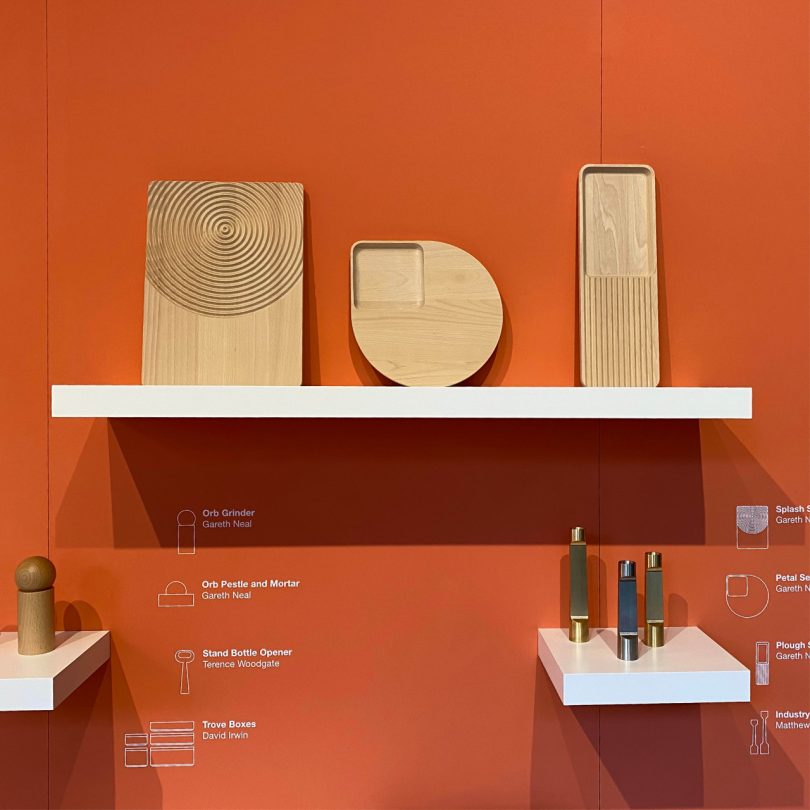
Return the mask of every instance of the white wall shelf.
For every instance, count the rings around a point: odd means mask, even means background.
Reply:
[[[750,419],[752,414],[752,390],[748,388],[699,388],[471,387],[307,386],[293,387],[223,386],[56,385],[52,386],[52,413],[53,417],[214,418],[473,418],[518,419]]]
[[[17,651],[17,632],[0,632],[0,711],[53,710],[110,658],[110,633],[106,631],[61,631],[56,634],[57,646],[52,652],[34,656],[20,656]]]
[[[538,654],[564,706],[591,705],[703,703],[746,702],[750,701],[750,671],[697,627],[666,628],[664,647],[653,649],[639,643],[639,659],[633,662],[623,662],[616,657],[616,631],[609,629],[592,630],[590,640],[582,645],[569,641],[567,631],[559,628],[538,630]]]

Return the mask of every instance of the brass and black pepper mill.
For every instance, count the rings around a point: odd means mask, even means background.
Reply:
[[[581,643],[587,642],[589,638],[588,583],[587,574],[587,548],[585,540],[585,533],[583,527],[576,527],[571,530],[571,540],[569,548],[570,579],[569,596],[570,619],[569,632],[569,638],[572,642]]]
[[[645,553],[645,643],[650,647],[661,647],[665,644],[664,621],[664,605],[662,555],[660,552],[651,551]]]
[[[55,648],[54,611],[54,584],[56,573],[53,563],[45,557],[33,556],[21,561],[15,572],[15,581],[18,588],[18,654],[23,655],[36,655],[49,652]]]
[[[629,661],[638,660],[638,621],[637,598],[636,565],[634,561],[623,560],[618,563],[618,610],[617,657],[622,660]]]

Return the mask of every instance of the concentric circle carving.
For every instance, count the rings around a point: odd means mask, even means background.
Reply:
[[[300,185],[289,183],[239,183],[156,181],[149,186],[146,271],[147,277],[161,293],[178,305],[201,314],[219,316],[239,315],[262,309],[285,295],[302,275],[302,191]]]

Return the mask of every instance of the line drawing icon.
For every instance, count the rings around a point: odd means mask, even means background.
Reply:
[[[767,755],[770,753],[770,749],[768,741],[767,720],[769,713],[768,711],[760,711],[761,723],[761,741],[759,745],[759,755]]]
[[[736,545],[739,550],[764,550],[769,548],[769,506],[757,505],[736,506]]]
[[[754,574],[727,574],[725,580],[725,598],[729,610],[738,617],[748,619],[755,618],[763,613],[769,604],[770,592],[764,580]]]
[[[192,510],[184,509],[177,513],[177,551],[178,555],[196,555],[196,515]]]
[[[127,768],[162,767],[189,767],[195,765],[195,721],[152,721],[150,725],[149,733],[128,733],[124,735],[124,763]]]
[[[749,755],[759,755],[759,748],[757,743],[759,720],[753,718],[749,720],[751,727],[751,742],[749,748]]]
[[[124,736],[124,763],[126,768],[135,768],[148,767],[149,762],[148,751],[148,735],[143,733],[126,733]]]
[[[192,650],[186,649],[180,649],[175,652],[175,659],[180,665],[180,695],[186,695],[190,694],[189,664],[195,660],[195,654]]]
[[[771,753],[771,747],[768,741],[768,711],[759,712],[759,719],[753,717],[748,721],[751,725],[751,744],[748,749],[748,753],[753,757],[759,756],[764,757]],[[756,741],[759,737],[759,742]]]
[[[158,607],[170,608],[179,607],[193,607],[195,603],[195,594],[189,593],[185,584],[177,579],[168,583],[164,591],[158,595],[157,599],[158,603]]]
[[[767,719],[769,715],[769,711],[760,711],[760,719],[753,718],[749,720],[752,731],[751,741],[749,749],[750,755],[757,755],[764,756],[769,755],[770,751],[767,728]]]
[[[757,641],[755,647],[755,684],[758,686],[764,686],[769,685],[770,655],[770,642],[764,641]]]

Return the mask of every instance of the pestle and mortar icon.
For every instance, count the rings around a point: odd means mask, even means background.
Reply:
[[[190,695],[189,664],[195,660],[195,653],[189,649],[180,649],[175,652],[175,659],[180,665],[180,686],[179,693],[182,695]]]

